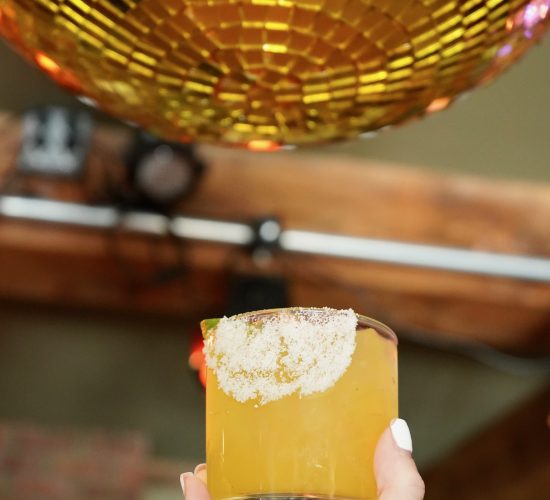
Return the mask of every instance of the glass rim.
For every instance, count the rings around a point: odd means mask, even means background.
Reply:
[[[373,329],[381,336],[393,342],[397,345],[398,343],[398,339],[396,333],[389,327],[383,323],[375,319],[358,313],[354,311],[357,317],[358,321],[357,327],[369,327]],[[332,308],[297,306],[291,306],[293,307],[273,308],[247,312],[238,314],[231,316],[237,318],[253,318],[257,316],[262,316],[271,315],[283,311],[314,311],[321,312],[330,309],[338,310],[339,309]]]

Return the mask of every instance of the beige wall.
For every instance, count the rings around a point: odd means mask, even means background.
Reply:
[[[374,139],[331,147],[330,152],[342,152],[374,158],[432,167],[443,170],[467,172],[484,176],[517,177],[550,181],[550,36],[542,44],[534,48],[515,66],[490,85],[472,92],[445,111],[432,115],[426,119],[395,128],[381,134]]]

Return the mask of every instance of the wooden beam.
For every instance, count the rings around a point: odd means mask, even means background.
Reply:
[[[540,500],[548,498],[550,490],[550,387],[484,431],[459,449],[425,475],[426,489],[426,500]]]
[[[0,220],[0,297],[126,310],[197,316],[223,312],[230,268],[281,275],[289,279],[292,304],[351,307],[389,323],[398,331],[420,330],[438,338],[485,343],[511,352],[550,352],[550,285],[330,258],[280,254],[267,264],[255,265],[245,252],[191,241],[181,246],[174,241],[9,220]],[[224,149],[199,148],[208,167],[199,189],[178,208],[189,215],[231,219],[244,219],[273,215],[280,218],[284,227],[386,239],[528,255],[550,256],[550,237],[546,222],[550,217],[550,185],[505,181],[490,181],[477,178],[438,174],[421,169],[346,158],[304,154],[253,154]],[[98,127],[85,176],[78,182],[12,175],[19,134],[19,121],[12,116],[0,119],[0,179],[10,179],[4,190],[9,194],[25,194],[78,202],[108,201],[107,186],[120,185],[124,177],[122,158],[131,138],[128,131],[115,127]]]

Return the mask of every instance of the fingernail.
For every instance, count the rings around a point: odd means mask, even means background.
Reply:
[[[190,472],[187,472],[180,475],[180,482],[183,493],[185,496],[185,479],[194,475]]]
[[[201,481],[205,484],[207,484],[207,468],[206,464],[200,464],[198,465],[197,465],[194,471],[195,477]]]
[[[202,464],[197,465],[194,470],[194,474],[196,475],[206,469],[206,464],[204,463],[200,463]]]
[[[411,433],[407,424],[405,420],[397,418],[393,420],[390,425],[390,429],[394,440],[398,447],[406,451],[411,452],[413,450]]]

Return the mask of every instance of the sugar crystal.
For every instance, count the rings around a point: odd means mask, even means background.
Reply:
[[[296,309],[278,310],[275,314],[259,314],[251,321],[249,315],[222,318],[213,331],[207,337],[204,350],[207,366],[212,369],[223,392],[241,402],[252,400],[261,405],[295,393],[302,396],[325,391],[338,381],[350,365],[356,342],[357,315],[351,310],[321,309]]]

